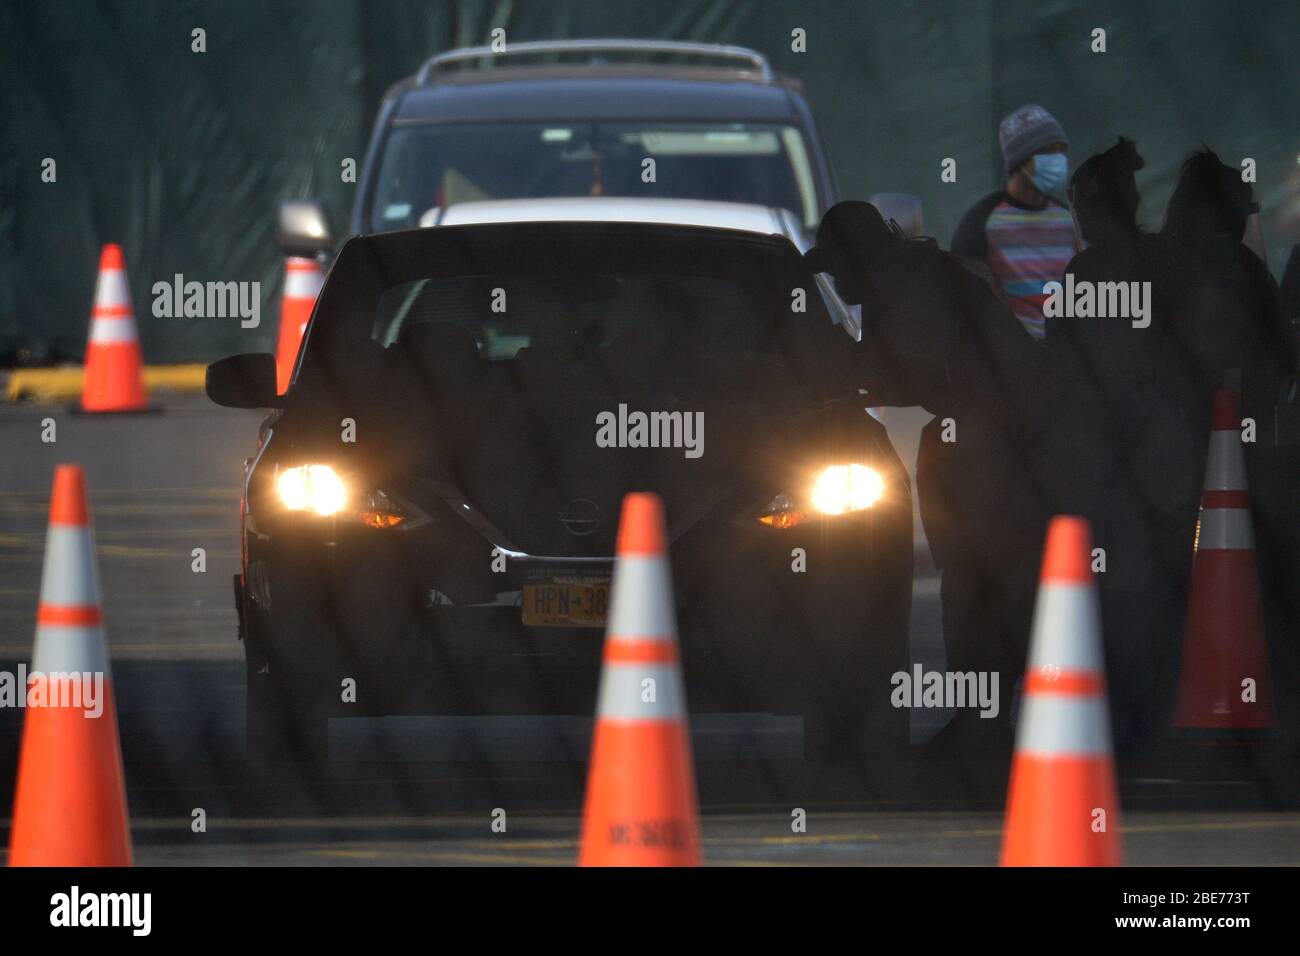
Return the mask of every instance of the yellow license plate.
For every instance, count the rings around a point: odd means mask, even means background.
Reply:
[[[552,627],[601,627],[605,625],[609,594],[609,582],[605,580],[576,582],[559,580],[550,582],[525,585],[522,590],[522,619],[525,626]]]

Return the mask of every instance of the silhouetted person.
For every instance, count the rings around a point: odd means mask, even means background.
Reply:
[[[1031,103],[1012,111],[999,124],[999,140],[1006,172],[1005,186],[982,199],[963,216],[951,243],[952,253],[986,263],[1006,300],[1026,330],[1035,340],[1043,340],[1043,284],[1060,278],[1077,247],[1071,216],[1065,206],[1052,196],[1065,187],[1068,171],[1068,138],[1057,120],[1042,107]]]
[[[1144,232],[1137,223],[1139,197],[1134,173],[1145,165],[1132,142],[1121,137],[1115,146],[1086,160],[1071,178],[1070,201],[1087,247],[1065,269],[1076,290],[1087,288],[1095,299],[1089,311],[1121,314],[1051,314],[1046,320],[1048,354],[1065,394],[1052,441],[1060,494],[1056,510],[1084,515],[1093,523],[1094,545],[1105,551],[1105,573],[1098,574],[1113,729],[1121,755],[1133,754],[1152,741],[1171,710],[1178,673],[1194,538],[1210,421],[1212,344],[1201,341],[1196,326],[1201,268],[1195,258],[1177,242]],[[1128,298],[1102,299],[1101,283],[1122,283]]]
[[[1221,162],[1213,152],[1204,149],[1186,160],[1167,210],[1163,233],[1187,247],[1201,263],[1207,285],[1201,301],[1206,339],[1213,339],[1218,356],[1214,373],[1231,385],[1239,369],[1243,418],[1253,418],[1257,426],[1256,441],[1244,445],[1266,625],[1275,667],[1282,669],[1275,677],[1282,718],[1300,727],[1300,713],[1294,693],[1300,674],[1295,665],[1300,658],[1300,587],[1300,463],[1295,446],[1277,446],[1273,433],[1274,412],[1282,384],[1297,368],[1293,327],[1284,314],[1281,296],[1263,261],[1242,243],[1249,217],[1258,210],[1249,184],[1242,182],[1240,171]]]
[[[1209,334],[1214,334],[1220,370],[1242,369],[1243,414],[1268,413],[1275,403],[1279,381],[1295,369],[1295,341],[1284,315],[1279,291],[1266,266],[1242,241],[1249,216],[1258,210],[1249,184],[1242,181],[1239,170],[1222,163],[1212,151],[1204,150],[1191,156],[1184,164],[1167,209],[1162,234],[1184,246],[1197,258],[1210,285],[1205,309],[1214,316]]]
[[[1049,499],[1041,471],[1041,446],[1055,400],[1044,353],[986,283],[930,240],[906,240],[888,228],[873,205],[844,201],[824,216],[808,259],[814,271],[829,272],[845,301],[862,305],[864,330],[854,354],[854,372],[884,404],[919,405],[938,416],[923,433],[918,465],[918,494],[926,533],[942,577],[943,621],[949,671],[996,671],[999,675],[999,712],[996,719],[983,718],[972,708],[959,711],[930,750],[956,757],[971,771],[970,786],[1002,787],[1011,748],[1011,699],[1024,665]]]

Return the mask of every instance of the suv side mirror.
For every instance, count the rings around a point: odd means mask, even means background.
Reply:
[[[209,365],[206,372],[205,390],[209,398],[218,405],[235,408],[277,408],[283,404],[277,390],[277,370],[274,356],[267,353],[244,353],[221,359]]]
[[[908,238],[919,238],[925,235],[921,199],[915,195],[903,193],[878,193],[870,197],[870,202],[878,209],[885,220],[893,219],[897,222],[904,235]]]
[[[324,207],[320,201],[315,199],[282,200],[279,207],[278,220],[278,244],[287,255],[313,259],[319,252],[329,252],[333,247],[332,233]]]

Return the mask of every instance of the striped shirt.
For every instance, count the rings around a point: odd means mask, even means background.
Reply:
[[[1045,338],[1043,307],[1046,298],[1043,287],[1046,282],[1062,280],[1068,263],[1078,251],[1072,218],[1067,208],[1049,197],[1044,209],[1031,209],[1020,205],[1003,190],[984,198],[963,217],[952,242],[951,252],[986,261],[1012,310],[1032,337],[1039,342]]]

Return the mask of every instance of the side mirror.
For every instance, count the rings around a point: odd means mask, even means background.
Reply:
[[[281,248],[287,255],[308,258],[315,257],[318,253],[330,251],[333,247],[332,233],[324,207],[319,200],[311,199],[282,200],[279,207],[278,222],[278,241]]]
[[[921,200],[918,196],[902,193],[879,193],[870,197],[870,202],[878,209],[885,220],[895,219],[906,238],[919,238],[925,234]]]
[[[209,365],[206,374],[205,390],[209,398],[218,405],[235,408],[277,408],[283,404],[277,390],[277,370],[274,356],[267,353],[245,353],[223,358]]]

